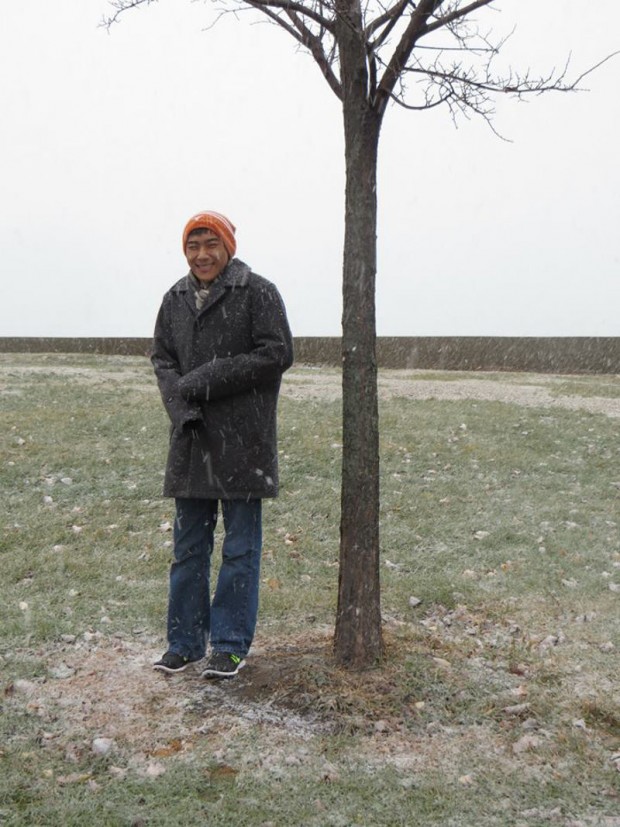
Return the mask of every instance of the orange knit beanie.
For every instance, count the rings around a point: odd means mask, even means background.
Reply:
[[[189,234],[194,230],[199,229],[207,229],[211,230],[220,238],[231,258],[234,257],[236,250],[235,227],[228,218],[218,212],[210,211],[203,211],[190,218],[185,227],[183,233],[183,248],[184,252]]]

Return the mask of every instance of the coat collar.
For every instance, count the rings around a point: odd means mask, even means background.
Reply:
[[[209,295],[200,311],[195,307],[194,290],[190,280],[189,274],[177,282],[172,290],[180,294],[185,294],[186,300],[196,315],[201,314],[221,298],[228,289],[244,288],[248,286],[251,270],[249,266],[237,258],[233,258],[224,270],[212,284],[209,290]]]

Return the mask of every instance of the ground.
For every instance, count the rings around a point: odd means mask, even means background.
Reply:
[[[472,774],[463,770],[462,756],[482,751],[506,771],[545,775],[548,770],[544,761],[526,761],[523,756],[544,748],[547,735],[528,714],[527,669],[514,663],[484,678],[509,725],[519,720],[519,736],[508,753],[493,727],[473,722],[454,730],[424,718],[425,701],[414,690],[404,695],[402,684],[390,679],[389,670],[377,669],[359,675],[335,668],[331,653],[332,627],[312,625],[276,641],[260,630],[244,669],[231,681],[204,681],[197,663],[181,675],[167,676],[151,668],[166,646],[163,636],[136,629],[131,639],[109,636],[103,627],[77,637],[67,636],[54,646],[32,653],[33,661],[46,663],[46,676],[14,681],[5,686],[7,707],[24,707],[40,719],[42,747],[63,752],[70,770],[56,779],[60,785],[89,780],[83,773],[70,771],[89,754],[106,755],[110,773],[121,778],[132,772],[151,778],[167,772],[167,758],[178,757],[190,761],[207,737],[212,772],[234,775],[250,765],[255,772],[287,774],[302,764],[319,779],[335,780],[340,770],[314,744],[325,735],[356,735],[356,759],[367,766],[391,764],[401,772],[433,768],[456,775],[455,782],[466,787],[475,782],[476,761],[472,760]],[[502,401],[535,408],[558,407],[620,417],[620,397],[570,393],[570,384],[579,385],[580,378],[496,374],[491,382],[461,373],[448,378],[412,371],[384,371],[380,378],[380,395],[414,399]],[[483,622],[458,607],[450,613],[423,616],[432,646],[439,650],[433,667],[439,672],[452,669],[442,650],[479,639],[487,644],[500,637],[507,641],[512,630]],[[287,374],[281,393],[295,399],[336,400],[340,393],[340,377],[333,371],[305,369]],[[385,617],[385,635],[388,647],[398,647],[399,622]],[[606,818],[596,823],[620,827],[620,818]],[[584,675],[575,682],[583,681],[583,697],[590,691]],[[143,381],[143,373],[136,373],[137,386]],[[544,641],[531,641],[531,646],[545,646]],[[473,657],[469,668],[477,668]]]

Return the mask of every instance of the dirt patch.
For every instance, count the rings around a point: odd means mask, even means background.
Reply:
[[[365,772],[382,771],[390,765],[407,780],[419,775],[441,773],[443,778],[466,786],[475,772],[484,773],[489,761],[508,775],[518,770],[524,780],[551,778],[554,767],[555,735],[550,731],[522,729],[528,714],[505,713],[503,726],[497,727],[493,714],[469,720],[451,720],[398,677],[398,657],[389,657],[392,667],[353,673],[336,668],[331,653],[332,629],[322,628],[275,641],[258,638],[245,668],[231,681],[209,681],[201,678],[201,664],[193,665],[180,675],[167,676],[152,669],[152,663],[161,653],[162,641],[155,637],[126,640],[96,634],[37,654],[46,663],[47,675],[32,681],[17,681],[5,688],[5,706],[15,714],[35,715],[40,721],[40,743],[64,768],[56,779],[60,785],[85,778],[84,772],[104,749],[109,774],[120,779],[130,774],[154,779],[178,762],[201,762],[210,772],[260,775],[298,780],[300,772],[317,781],[337,781],[340,773],[354,766]],[[497,705],[521,704],[523,676],[507,675],[502,681],[489,673]],[[326,744],[355,735],[355,753],[330,761]],[[388,647],[398,648],[390,629],[385,629]],[[454,636],[456,616],[445,629]],[[438,659],[438,673],[451,667]],[[531,738],[522,753],[514,749]],[[423,656],[433,662],[432,651]]]
[[[61,722],[65,739],[105,737],[125,742],[147,754],[163,741],[191,733],[197,724],[191,713],[217,707],[220,728],[226,730],[228,715],[238,716],[238,706],[243,705],[243,714],[253,707],[253,720],[260,720],[264,716],[285,726],[288,713],[299,727],[303,717],[305,729],[323,731],[327,725],[312,708],[312,700],[303,693],[298,704],[295,699],[296,691],[304,682],[303,676],[327,669],[329,643],[327,639],[298,640],[270,648],[268,657],[258,642],[246,666],[235,679],[226,681],[207,681],[201,677],[201,663],[193,664],[182,674],[169,676],[153,670],[152,665],[161,653],[162,641],[156,648],[147,641],[111,639],[97,633],[71,643],[62,644],[37,654],[44,658],[47,674],[39,679],[15,681],[4,688],[9,705],[24,708],[41,719],[42,724]],[[282,711],[275,716],[275,704],[282,700]]]
[[[81,639],[38,654],[44,656],[48,675],[35,680],[18,680],[5,687],[5,705],[15,713],[34,715],[40,720],[40,744],[70,766],[88,762],[98,750],[109,749],[110,771],[121,775],[131,772],[154,777],[167,769],[167,759],[191,760],[197,750],[206,748],[213,764],[222,767],[253,767],[252,771],[292,773],[302,764],[319,778],[336,777],[338,770],[324,758],[324,736],[356,734],[358,751],[351,760],[369,768],[391,764],[400,770],[443,768],[446,773],[454,770],[454,750],[484,749],[487,756],[504,750],[489,726],[460,727],[458,732],[435,724],[429,727],[419,714],[420,698],[404,693],[398,682],[382,669],[359,674],[337,669],[331,656],[331,629],[302,634],[263,649],[259,639],[245,667],[232,681],[203,680],[199,663],[179,675],[167,676],[151,668],[160,651],[145,641],[128,641],[96,635],[92,640]]]
[[[423,371],[419,373],[401,370],[380,371],[378,382],[380,399],[402,398],[416,400],[460,401],[467,400],[500,402],[528,407],[559,408],[599,413],[612,417],[620,417],[620,398],[568,395],[554,396],[553,389],[563,380],[553,376],[524,374],[522,378],[511,374],[510,380],[498,379],[481,374],[474,378],[427,379]],[[282,395],[299,400],[310,399],[332,401],[340,399],[342,395],[341,378],[338,373],[293,370],[285,374],[282,387]]]

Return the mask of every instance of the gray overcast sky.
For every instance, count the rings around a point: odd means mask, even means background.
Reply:
[[[214,5],[164,0],[130,13],[108,34],[97,25],[109,8],[105,0],[4,0],[0,33],[0,160],[1,336],[149,336],[163,292],[187,270],[179,241],[186,218],[205,207],[226,213],[237,226],[238,256],[277,284],[286,300],[295,336],[340,334],[344,171],[340,106],[311,60],[278,28],[228,16],[207,32]],[[587,94],[548,94],[520,104],[508,99],[497,102],[496,129],[513,142],[501,142],[482,121],[461,121],[455,130],[447,111],[406,112],[393,105],[387,113],[382,135],[379,178],[378,334],[383,335],[620,335],[620,169],[618,149],[620,55],[586,78]],[[616,0],[496,0],[495,9],[477,13],[481,23],[505,32],[518,26],[505,54],[515,68],[548,71],[570,59],[575,76],[620,47],[620,2]]]

